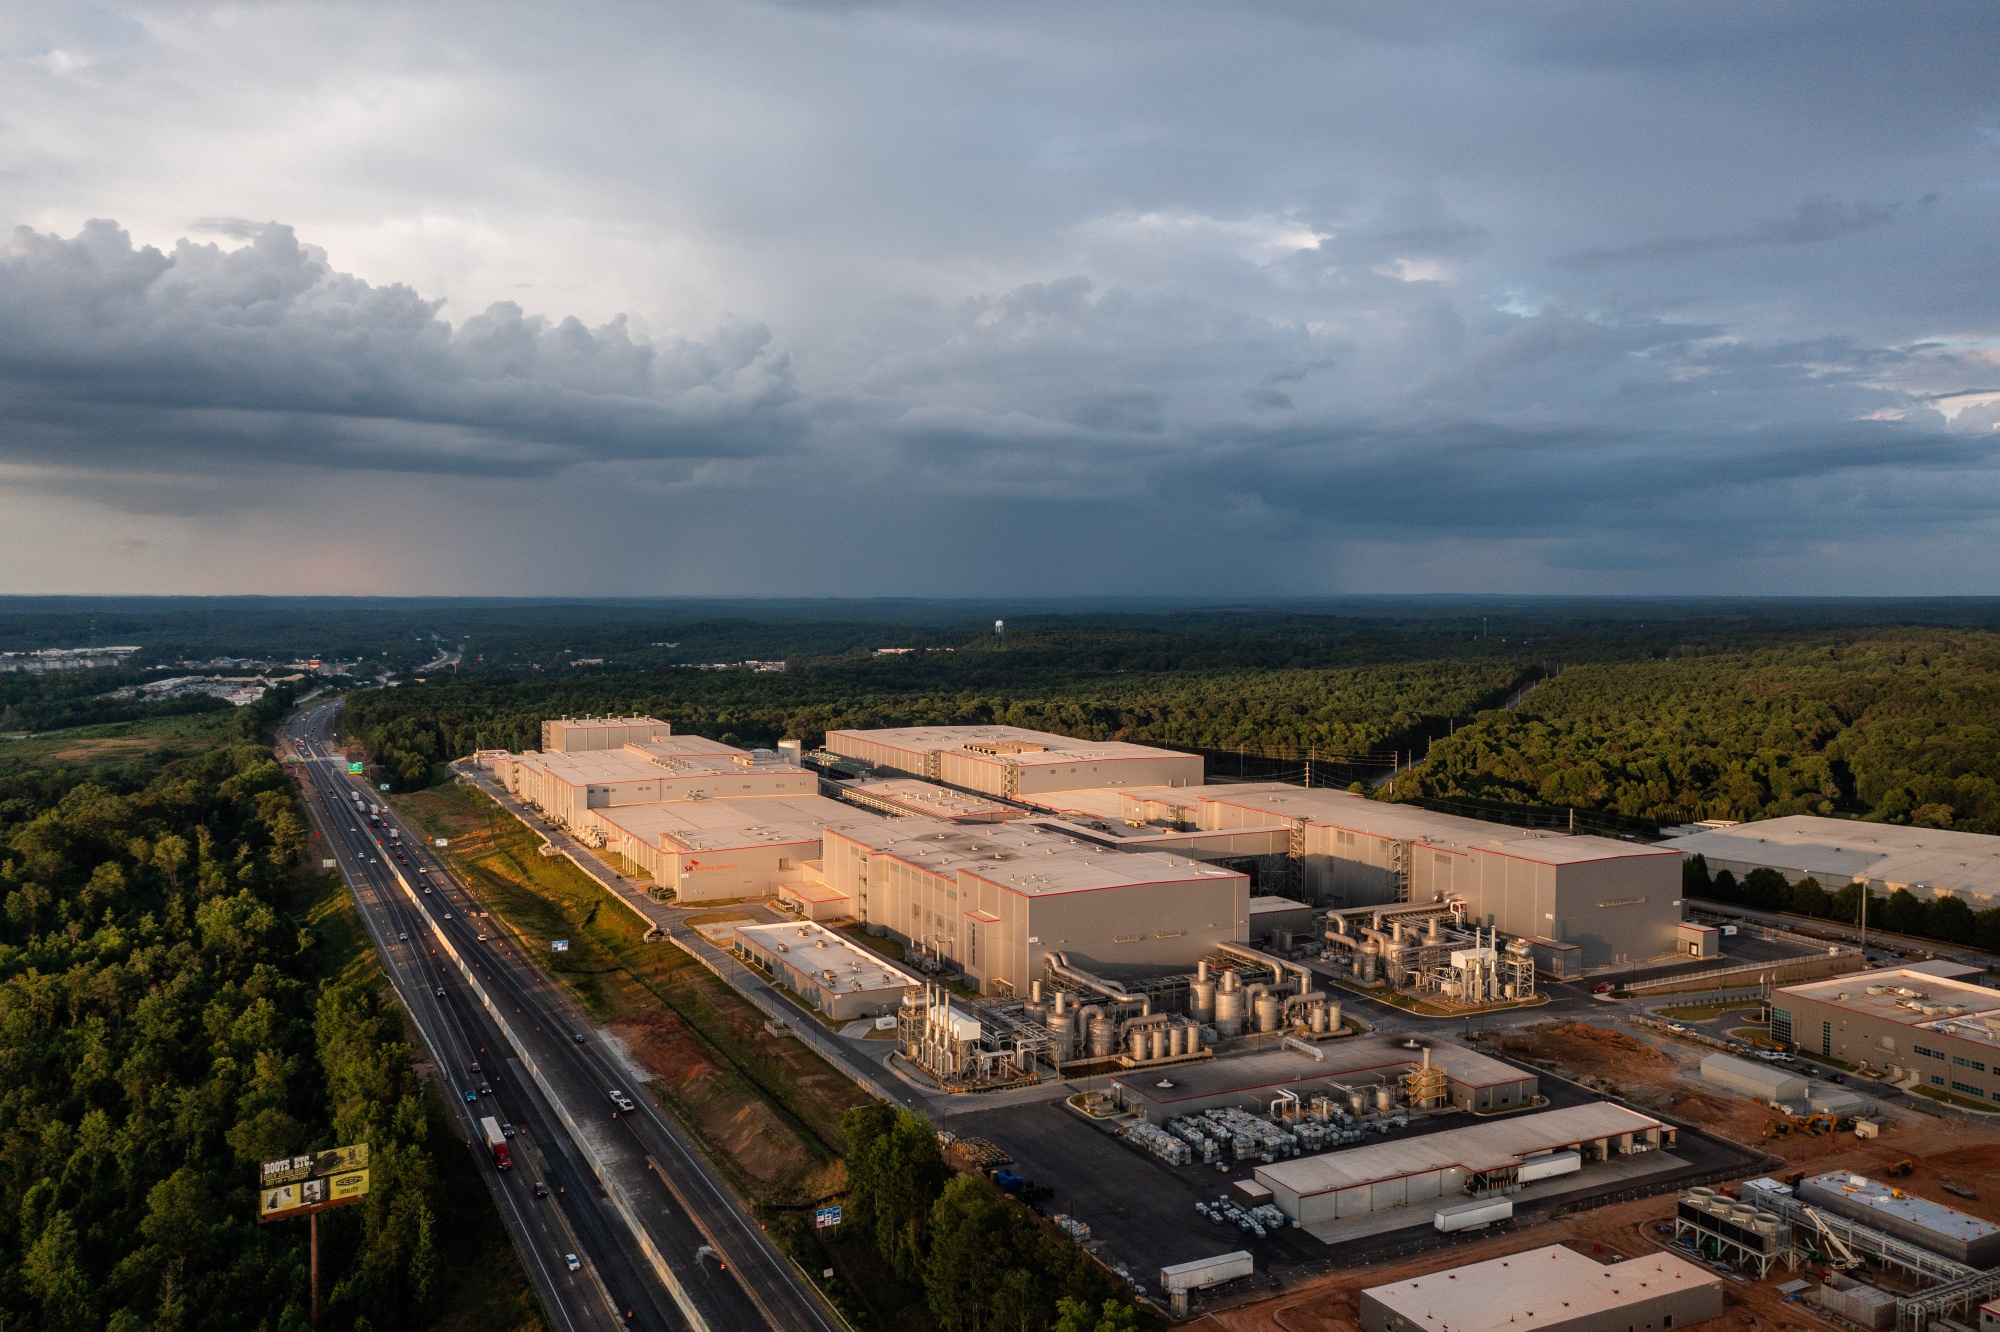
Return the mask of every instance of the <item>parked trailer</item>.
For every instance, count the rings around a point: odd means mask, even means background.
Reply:
[[[1527,1158],[1519,1169],[1519,1182],[1525,1184],[1580,1171],[1582,1163],[1580,1153],[1573,1149],[1539,1155]]]
[[[508,1143],[498,1121],[489,1117],[481,1119],[481,1126],[497,1170],[506,1171],[511,1165]]]
[[[1163,1267],[1160,1272],[1161,1288],[1169,1293],[1202,1289],[1228,1281],[1254,1275],[1254,1264],[1251,1252],[1239,1250],[1209,1258]]]
[[[1511,1199],[1502,1197],[1475,1201],[1439,1209],[1434,1218],[1436,1229],[1441,1232],[1452,1232],[1481,1228],[1498,1221],[1510,1219],[1514,1213]]]

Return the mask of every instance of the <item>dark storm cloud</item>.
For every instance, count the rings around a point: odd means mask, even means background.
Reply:
[[[300,5],[238,11],[229,25],[137,0],[146,20],[104,37],[52,6],[0,96],[0,207],[36,225],[0,264],[0,463],[15,490],[209,522],[280,507],[308,477],[382,487],[468,541],[445,557],[484,579],[507,526],[490,515],[530,513],[604,590],[950,591],[989,587],[1307,591],[1352,586],[1852,591],[1856,573],[1924,588],[1947,541],[1958,572],[2000,560],[2000,397],[2000,202],[2000,12],[1985,4],[1441,4],[1186,2],[605,5],[562,14],[508,0],[478,8]],[[197,243],[148,250],[96,215],[163,246],[193,217]]]
[[[503,302],[453,325],[440,317],[440,304],[402,286],[376,287],[333,269],[320,249],[299,243],[288,226],[235,224],[247,244],[230,250],[183,241],[169,253],[138,246],[113,222],[96,221],[68,240],[20,228],[0,265],[0,397],[11,425],[0,445],[6,457],[78,468],[230,468],[283,465],[539,477],[589,461],[678,459],[763,453],[790,447],[797,433],[785,410],[794,397],[784,357],[769,354],[767,330],[739,324],[703,340],[660,344],[633,338],[622,318],[593,329],[570,317],[553,323]]]

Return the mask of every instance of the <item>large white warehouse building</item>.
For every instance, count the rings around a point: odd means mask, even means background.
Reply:
[[[1001,725],[828,731],[825,746],[828,751],[866,763],[883,772],[916,777],[1008,799],[1048,792],[1086,788],[1199,785],[1203,780],[1203,760],[1198,756],[1118,741],[1092,741]]]
[[[1661,846],[1687,855],[1702,854],[1711,872],[1727,869],[1740,878],[1755,868],[1773,868],[1793,882],[1810,875],[1831,891],[1854,881],[1865,881],[1879,893],[1906,889],[1922,899],[1947,895],[1965,897],[1976,912],[2000,902],[2000,836],[1802,815],[1715,826],[1663,842]]]

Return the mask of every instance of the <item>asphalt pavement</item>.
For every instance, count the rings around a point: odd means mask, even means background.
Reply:
[[[362,905],[403,997],[448,1077],[471,1139],[485,1152],[466,1092],[478,1090],[469,1065],[508,1066],[480,1113],[532,1124],[537,1154],[549,1161],[558,1208],[535,1198],[524,1166],[495,1177],[495,1187],[571,1219],[562,1253],[577,1252],[613,1323],[577,1321],[578,1294],[537,1283],[556,1327],[615,1326],[836,1332],[844,1326],[796,1266],[779,1253],[710,1166],[646,1094],[623,1055],[515,945],[417,834],[386,812],[379,830],[355,813],[353,793],[374,804],[381,797],[350,778],[327,740],[338,700],[302,712],[285,729],[303,759],[313,809]],[[509,1225],[531,1272],[548,1261],[538,1235]],[[635,1110],[617,1114],[609,1098],[612,1089],[630,1092]]]

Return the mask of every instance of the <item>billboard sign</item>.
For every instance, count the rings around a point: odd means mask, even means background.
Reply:
[[[438,848],[442,849],[448,847],[448,838],[438,837],[434,839],[434,845]]]
[[[326,1202],[331,1203],[357,1201],[368,1194],[370,1173],[366,1168],[331,1175],[322,1181],[326,1187]]]
[[[304,1215],[330,1207],[361,1201],[369,1191],[369,1147],[364,1143],[263,1162],[260,1167],[258,1221],[263,1222]]]
[[[314,1208],[326,1201],[326,1180],[309,1178],[301,1181],[260,1189],[258,1218],[260,1222],[281,1219],[294,1214],[301,1214],[307,1209]]]
[[[562,939],[551,940],[551,952],[558,953],[569,951],[569,941]]]
[[[317,1176],[329,1176],[355,1170],[366,1170],[369,1164],[369,1146],[364,1143],[334,1149],[314,1154],[312,1173]]]
[[[347,766],[347,770],[349,774],[361,774],[364,770],[364,763],[357,761],[350,761]]]
[[[268,1190],[276,1186],[294,1183],[306,1179],[312,1175],[313,1157],[309,1154],[265,1161],[260,1167],[260,1186]]]
[[[839,1205],[816,1208],[815,1215],[815,1228],[828,1228],[836,1226],[841,1223],[843,1208]]]

